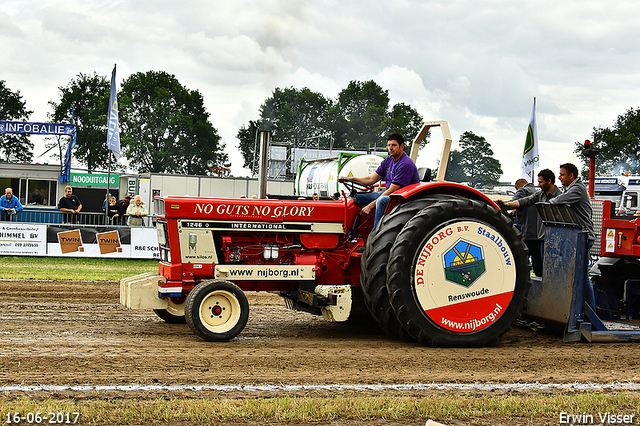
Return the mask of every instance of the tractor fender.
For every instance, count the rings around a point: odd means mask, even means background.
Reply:
[[[467,198],[484,202],[500,210],[500,208],[491,198],[479,191],[468,186],[452,182],[441,182],[430,182],[413,184],[399,189],[390,195],[391,200],[389,210],[394,206],[403,202],[411,198],[418,198],[428,195],[441,194],[445,194]]]

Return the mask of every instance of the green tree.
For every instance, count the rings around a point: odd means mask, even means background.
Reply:
[[[203,99],[199,91],[186,89],[174,76],[160,70],[134,74],[125,80],[118,95],[119,105],[119,117],[121,128],[121,142],[132,167],[140,172],[193,174],[205,174],[208,168],[207,164],[210,160],[215,167],[221,167],[228,159],[227,154],[223,153],[224,147],[216,130],[209,121],[209,115],[203,104]]]
[[[272,141],[286,143],[294,147],[312,146],[322,148],[367,150],[371,149],[386,150],[386,141],[384,137],[387,133],[397,132],[405,136],[406,152],[410,151],[412,141],[423,126],[423,118],[415,109],[403,103],[396,104],[390,110],[388,94],[373,81],[365,82],[352,81],[347,89],[341,91],[335,102],[318,93],[305,89],[288,88],[284,90],[277,88],[260,108],[260,118],[241,127],[237,134],[244,159],[244,166],[255,171],[258,158],[259,130],[270,130],[272,134]],[[421,145],[428,143],[428,135],[421,141]]]
[[[258,140],[258,135],[259,129],[257,124],[252,121],[247,125],[243,124],[239,130],[236,136],[239,141],[239,147],[244,159],[243,167],[247,168],[255,172],[258,167],[258,155],[255,151],[259,149]]]
[[[476,188],[496,185],[502,173],[500,162],[493,157],[494,154],[489,144],[484,137],[475,135],[472,131],[467,131],[462,134],[459,141],[460,151],[454,150],[451,151],[449,162],[445,176],[447,180],[462,182],[466,182],[472,187]]]
[[[331,136],[328,130],[327,112],[332,102],[321,94],[306,88],[300,89],[288,88],[282,89],[276,88],[271,97],[266,100],[260,108],[260,117],[256,123],[251,122],[247,125],[243,125],[236,136],[240,142],[240,148],[244,158],[244,167],[256,170],[257,155],[256,151],[258,148],[256,143],[259,130],[271,130],[271,141],[287,144],[293,147],[301,147],[308,143],[314,147],[329,148],[331,141]]]
[[[106,148],[107,122],[107,114],[110,85],[106,78],[94,72],[93,75],[79,73],[66,87],[59,87],[60,99],[58,103],[51,101],[49,103],[53,109],[52,119],[56,122],[72,123],[72,109],[74,109],[76,130],[76,145],[72,155],[91,172],[99,168],[108,168],[110,150]],[[65,142],[58,137],[59,150],[64,153],[61,144]]]
[[[9,162],[31,162],[33,155],[33,151],[34,145],[29,139],[27,134],[8,134],[0,134],[0,159]],[[0,80],[0,119],[7,121],[27,121],[32,112],[26,109],[26,102],[23,101],[19,91],[14,92],[7,88],[4,80]]]
[[[594,128],[594,139],[596,143],[596,147],[600,150],[596,158],[597,171],[606,174],[612,174],[619,173],[620,169],[635,174],[640,173],[640,108],[636,109],[631,108],[618,117],[612,128]],[[576,148],[574,151],[582,160],[583,166],[583,172],[588,174],[589,158],[582,156],[583,142],[575,142]]]
[[[409,105],[402,103],[398,103],[393,106],[387,114],[385,125],[386,129],[385,133],[387,134],[396,132],[401,134],[405,139],[405,152],[410,153],[413,140],[422,128],[424,124],[424,119],[418,112]],[[429,132],[420,142],[421,148],[429,142]]]
[[[461,165],[462,161],[462,152],[457,150],[451,150],[449,155],[449,159],[447,165],[447,169],[445,173],[445,180],[453,182],[464,182],[468,180]],[[437,171],[433,173],[436,175]]]
[[[335,134],[335,146],[340,148],[357,149],[369,149],[382,143],[387,127],[388,120],[387,113],[389,106],[389,100],[388,91],[382,89],[378,84],[373,81],[362,82],[358,81],[351,81],[348,86],[339,93],[337,101],[331,109],[330,114],[332,122],[332,129]]]

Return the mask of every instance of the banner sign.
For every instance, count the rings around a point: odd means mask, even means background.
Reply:
[[[70,186],[82,186],[103,187],[107,187],[107,182],[109,175],[102,173],[94,173],[90,174],[86,173],[70,173]],[[112,187],[118,187],[120,174],[110,174],[109,186]]]
[[[160,258],[158,241],[156,228],[146,227],[130,227],[131,235],[131,247],[130,258],[135,258],[146,259],[153,258],[158,259]]]
[[[75,126],[71,124],[49,123],[17,122],[0,120],[0,133],[36,134],[43,135],[63,135],[72,136],[75,132]]]
[[[128,258],[130,249],[130,228],[126,227],[82,227],[49,225],[47,229],[47,251],[50,256],[97,257],[123,257]]]
[[[150,227],[84,227],[68,225],[54,225],[23,223],[0,222],[0,255],[50,256],[74,257],[159,259],[159,249],[156,228]]]
[[[19,223],[0,223],[0,255],[22,255],[43,256],[47,254],[46,249],[46,225]]]
[[[157,239],[157,233],[155,228],[119,227],[78,227],[67,225],[49,225],[47,229],[47,252],[49,256],[106,258],[131,258],[148,259],[159,258],[159,249]]]

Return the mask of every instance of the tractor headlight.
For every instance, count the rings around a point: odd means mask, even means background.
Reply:
[[[156,229],[158,242],[160,246],[165,246],[166,244],[166,238],[163,223],[159,221],[156,224]]]

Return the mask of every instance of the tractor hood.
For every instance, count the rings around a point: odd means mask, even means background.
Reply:
[[[268,222],[274,223],[283,222],[342,222],[345,215],[345,201],[281,200],[215,198],[193,197],[178,197],[166,196],[156,199],[158,216],[168,218],[193,219],[202,220]],[[351,208],[356,209],[351,199],[348,204]]]

